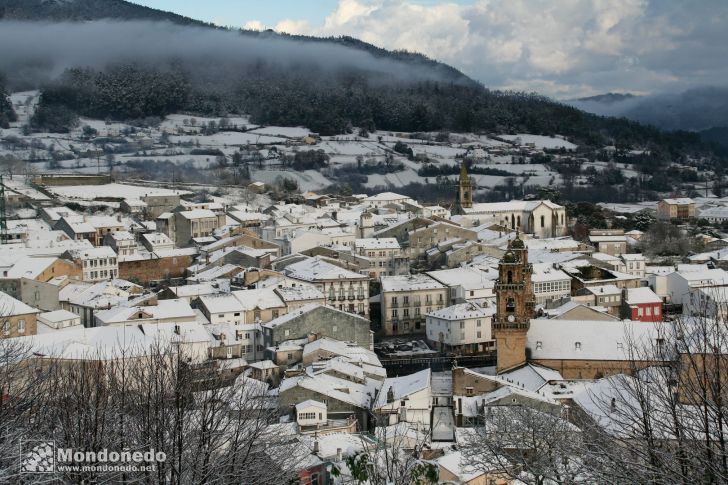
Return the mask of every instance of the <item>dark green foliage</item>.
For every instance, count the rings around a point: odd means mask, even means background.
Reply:
[[[300,151],[295,154],[292,165],[294,169],[303,171],[304,170],[314,169],[314,170],[327,166],[329,161],[329,157],[324,150],[308,150],[306,151]]]
[[[27,20],[76,20],[81,21],[103,19],[141,20],[160,21],[169,21],[183,25],[210,25],[199,21],[179,15],[143,6],[120,0],[87,0],[65,1],[31,0],[1,0],[0,5],[0,19]]]
[[[17,120],[16,114],[8,97],[8,94],[5,88],[4,80],[0,75],[0,128],[9,128],[9,123]]]
[[[409,157],[413,157],[414,155],[412,148],[410,147],[406,144],[400,141],[397,141],[394,146],[393,148],[395,152],[405,155]]]
[[[51,104],[40,102],[37,107],[33,116],[30,121],[31,127],[37,130],[59,133],[67,133],[73,128],[78,125],[78,115],[64,104]]]
[[[103,72],[93,71],[89,69],[71,69],[64,74],[61,79],[44,88],[41,100],[41,106],[64,106],[81,115],[98,118],[126,119],[141,119],[151,117],[161,117],[186,107],[189,85],[184,74],[178,69],[174,67],[159,69],[133,65],[118,65]]]
[[[454,175],[459,174],[461,168],[457,165],[444,164],[444,165],[427,164],[418,170],[418,175],[425,177],[432,177]],[[499,176],[509,177],[515,175],[512,173],[501,169],[490,167],[486,167],[471,165],[468,169],[469,174],[477,174]]]

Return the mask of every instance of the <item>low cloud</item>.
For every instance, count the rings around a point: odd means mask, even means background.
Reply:
[[[0,31],[0,70],[17,86],[32,87],[57,76],[69,67],[89,67],[101,69],[110,64],[128,62],[165,63],[171,60],[181,60],[190,65],[213,65],[218,63],[235,68],[243,68],[262,62],[284,68],[296,66],[299,70],[327,70],[334,74],[340,70],[351,69],[369,73],[373,79],[384,77],[404,81],[428,79],[439,79],[440,74],[431,69],[414,67],[389,59],[378,58],[365,51],[328,43],[304,41],[263,34],[257,35],[199,27],[181,26],[165,22],[115,21],[99,21],[79,23],[55,23],[2,21]],[[249,27],[262,28],[262,24],[254,23]]]
[[[728,2],[717,0],[479,0],[467,5],[451,3],[421,4],[414,0],[340,0],[335,10],[318,26],[293,19],[283,21],[274,28],[285,32],[318,35],[351,35],[385,48],[416,51],[450,64],[491,87],[535,91],[558,98],[586,96],[610,91],[644,93],[682,90],[693,86],[723,83],[728,71]]]

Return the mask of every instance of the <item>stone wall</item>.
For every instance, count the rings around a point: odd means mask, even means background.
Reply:
[[[369,348],[370,342],[370,328],[368,320],[359,316],[340,311],[324,306],[320,306],[312,310],[293,317],[289,317],[286,321],[272,327],[266,327],[265,346],[272,346],[286,340],[302,338],[306,338],[311,334],[329,337],[337,340],[354,342],[361,347]]]
[[[123,261],[119,261],[119,278],[137,282],[140,284],[148,284],[155,281],[161,281],[174,278],[181,278],[185,276],[187,267],[193,264],[193,257],[189,255],[179,255],[150,259]]]

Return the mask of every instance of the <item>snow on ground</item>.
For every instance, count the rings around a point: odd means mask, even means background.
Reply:
[[[282,136],[292,138],[301,138],[306,136],[312,132],[308,129],[303,127],[289,127],[269,126],[258,128],[249,132],[263,135]]]
[[[186,131],[193,131],[201,129],[201,127],[213,121],[217,124],[221,121],[221,117],[204,117],[181,114],[172,114],[166,116],[160,125],[158,129],[172,133],[176,132],[179,127]],[[257,125],[253,125],[248,116],[228,116],[227,120],[229,124],[239,127],[245,126],[248,129],[257,128]],[[194,125],[190,124],[193,119]]]
[[[11,126],[18,127],[27,124],[30,118],[33,114],[39,98],[40,92],[36,90],[28,91],[12,93],[9,98],[14,110],[18,117],[18,121],[11,123]]]
[[[186,135],[172,135],[169,138],[172,143],[194,143],[198,142],[202,146],[214,146],[237,145],[260,144],[285,143],[285,139],[280,137],[276,137],[265,135],[260,135],[252,133],[232,132],[220,132],[212,135],[198,135],[194,136]]]
[[[569,142],[562,138],[528,134],[518,134],[516,135],[500,135],[500,138],[517,142],[521,146],[532,143],[539,148],[544,148],[553,149],[558,148],[575,149],[577,146]]]
[[[402,171],[383,175],[381,174],[373,174],[368,176],[368,180],[365,186],[369,188],[373,188],[379,186],[386,186],[401,187],[415,182],[424,183],[424,177],[420,177],[415,170],[410,169],[406,169]],[[431,178],[432,182],[434,182],[434,178]]]
[[[127,184],[111,183],[112,184],[98,185],[60,186],[51,186],[47,187],[48,191],[60,197],[71,199],[85,200],[90,201],[99,198],[117,198],[122,197],[126,199],[138,199],[147,195],[181,195],[190,193],[189,191],[177,190],[173,190],[162,188],[131,185]]]
[[[267,184],[271,184],[275,182],[276,178],[281,177],[291,179],[297,182],[301,191],[313,191],[322,189],[334,183],[329,180],[319,172],[314,170],[307,170],[303,172],[274,170],[253,170],[251,174],[252,181],[259,181]]]
[[[424,154],[431,158],[454,159],[458,155],[464,155],[467,149],[454,147],[446,145],[418,145],[412,147],[414,154]]]

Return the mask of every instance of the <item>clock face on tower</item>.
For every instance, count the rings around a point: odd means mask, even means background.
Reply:
[[[515,319],[514,315],[509,315],[507,318],[508,321],[512,323]]]

